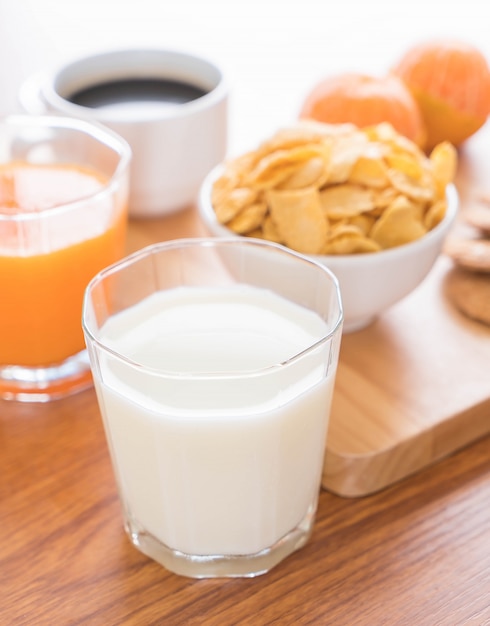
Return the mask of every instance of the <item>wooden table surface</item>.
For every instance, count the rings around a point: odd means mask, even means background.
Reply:
[[[322,490],[313,536],[307,545],[267,574],[253,579],[192,580],[174,575],[138,552],[125,536],[117,493],[95,394],[92,389],[64,400],[38,405],[0,401],[0,626],[238,625],[417,626],[490,626],[490,440],[489,436],[378,493],[360,498],[344,498]],[[180,0],[177,4],[144,0],[134,3],[99,2],[67,3],[60,0],[26,1],[29,9],[21,14],[24,33],[7,20],[0,46],[2,50],[0,106],[9,94],[13,102],[26,65],[30,69],[103,46],[151,45],[189,48],[222,59],[231,76],[233,90],[231,136],[233,152],[239,152],[296,114],[301,97],[319,75],[355,69],[380,73],[394,61],[408,43],[444,28],[480,45],[490,55],[485,1],[472,0],[438,3],[416,2],[400,21],[398,4],[387,0],[375,3],[302,1],[285,3]],[[480,190],[490,192],[490,133],[488,129],[469,141],[460,164],[458,186],[464,203]],[[186,211],[161,220],[132,222],[127,249],[134,250],[156,240],[206,234],[192,207]],[[40,34],[49,42],[49,52],[40,55]],[[5,72],[14,77],[9,92]],[[191,19],[202,5],[203,18]],[[9,3],[0,1],[3,19]],[[21,3],[11,3],[11,10],[23,8]]]
[[[484,438],[458,453],[377,494],[357,499],[344,498],[322,491],[315,530],[310,543],[267,574],[254,579],[198,581],[175,576],[138,552],[129,542],[122,528],[120,508],[96,399],[92,389],[72,397],[47,404],[33,405],[0,401],[0,622],[2,626],[106,625],[215,624],[221,626],[241,624],[287,624],[451,626],[490,624],[490,438]],[[154,240],[206,234],[193,208],[181,213],[155,222],[132,222],[127,246],[131,251]]]

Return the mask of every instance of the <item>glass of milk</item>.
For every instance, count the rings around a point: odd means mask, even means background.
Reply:
[[[265,573],[307,542],[314,522],[321,479],[326,434],[340,345],[343,316],[337,280],[327,268],[276,244],[252,239],[206,239],[192,238],[152,245],[103,270],[87,286],[83,311],[83,326],[98,398],[122,504],[125,529],[134,546],[175,573],[191,577],[250,577]]]

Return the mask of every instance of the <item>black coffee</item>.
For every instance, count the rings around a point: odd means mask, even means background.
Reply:
[[[68,98],[72,103],[86,107],[95,108],[105,108],[109,107],[128,108],[147,106],[176,105],[192,101],[205,95],[206,91],[194,85],[178,81],[162,79],[123,79],[97,84],[83,89],[74,93]]]

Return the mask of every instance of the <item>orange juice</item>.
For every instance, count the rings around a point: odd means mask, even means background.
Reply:
[[[29,367],[38,367],[59,363],[85,348],[81,325],[81,313],[84,290],[90,279],[101,269],[123,256],[127,221],[127,206],[115,206],[114,194],[98,193],[103,191],[107,181],[99,172],[74,165],[35,165],[22,162],[14,162],[0,167],[0,226],[2,226],[2,216],[12,218],[1,230],[0,247],[0,365],[14,364]],[[79,202],[82,210],[69,211],[66,205]]]

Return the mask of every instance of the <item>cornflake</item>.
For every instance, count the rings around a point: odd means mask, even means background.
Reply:
[[[423,236],[443,219],[447,208],[446,188],[454,179],[457,166],[457,150],[446,141],[436,146],[428,157],[412,142],[399,134],[387,122],[361,130],[350,124],[331,124],[302,120],[292,126],[281,129],[255,150],[225,163],[223,171],[213,186],[211,199],[218,221],[240,235],[262,238],[279,243],[304,254],[338,255],[371,253],[405,244]]]

